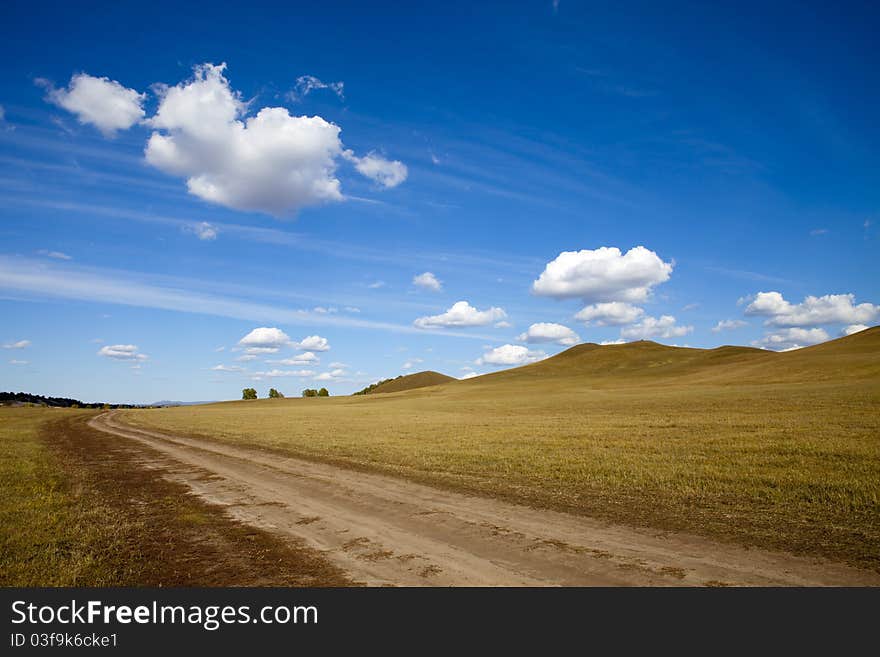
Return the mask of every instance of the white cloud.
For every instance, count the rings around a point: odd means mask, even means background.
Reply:
[[[116,360],[127,361],[143,361],[147,359],[147,355],[140,353],[137,345],[116,344],[118,345],[108,345],[101,348],[97,353],[98,355]]]
[[[625,339],[632,340],[655,338],[665,338],[680,337],[692,332],[693,326],[677,326],[675,317],[668,315],[664,315],[659,318],[648,316],[644,317],[640,322],[621,329],[621,337]]]
[[[434,274],[430,272],[425,272],[418,275],[413,278],[412,283],[417,286],[434,291],[442,291],[442,284],[440,280],[438,280]]]
[[[841,334],[846,336],[850,335],[866,330],[870,327],[864,324],[854,324],[846,326],[842,329]]]
[[[230,373],[235,373],[244,371],[244,368],[237,366],[228,366],[221,364],[219,364],[210,368],[213,371],[225,372]]]
[[[728,319],[719,321],[711,330],[716,333],[729,330],[735,330],[747,326],[748,322],[741,320]]]
[[[387,284],[383,281],[376,281],[374,282],[369,284],[366,286],[370,289],[378,289],[383,287]]]
[[[43,79],[36,79],[37,84],[47,89],[47,100],[75,115],[81,124],[91,124],[98,128],[105,137],[114,137],[117,131],[127,129],[142,120],[145,115],[143,105],[147,94],[141,94],[105,77],[94,77],[85,73],[74,74],[67,88],[56,88],[49,82]]]
[[[313,312],[320,314],[330,314],[338,312],[338,308],[334,307],[329,307],[317,306],[313,308]]]
[[[513,325],[509,322],[505,320],[501,321],[497,322],[493,325],[495,329],[496,328],[511,328]]]
[[[626,344],[626,340],[620,339],[600,341],[599,345],[604,346],[617,345]]]
[[[219,232],[217,228],[208,222],[201,222],[187,228],[188,230],[196,235],[200,240],[207,241],[215,240]]]
[[[15,342],[3,344],[3,349],[23,349],[29,347],[32,343],[28,340],[20,340]]]
[[[287,370],[271,369],[273,370],[255,372],[254,377],[259,379],[264,378],[300,377],[307,377],[314,376],[315,372],[311,370]]]
[[[356,314],[361,312],[361,309],[357,307],[351,306],[347,306],[342,309],[346,312]]]
[[[55,259],[68,261],[69,260],[73,260],[71,256],[65,253],[59,251],[55,251],[44,249],[40,249],[37,253],[44,256]]]
[[[621,325],[632,323],[645,314],[643,309],[628,303],[619,301],[592,304],[585,307],[573,317],[588,324],[592,323],[598,326]]]
[[[769,326],[792,327],[806,327],[832,323],[856,324],[869,322],[880,316],[880,307],[869,303],[855,304],[854,294],[835,294],[818,297],[809,295],[800,304],[793,304],[784,299],[780,292],[760,292],[750,301],[745,310],[745,314],[768,317],[764,324]]]
[[[823,328],[805,328],[795,327],[782,329],[765,335],[762,339],[753,343],[754,346],[758,346],[778,351],[787,351],[797,349],[829,340],[831,338]]]
[[[344,100],[344,84],[342,81],[326,83],[314,76],[310,75],[304,75],[297,78],[294,90],[287,93],[287,98],[293,102],[297,102],[304,98],[313,91],[318,90],[329,89],[342,100]]]
[[[301,354],[298,354],[290,358],[272,361],[283,365],[290,366],[316,364],[320,361],[317,355],[310,351],[307,351]]]
[[[335,369],[329,372],[324,372],[319,374],[314,377],[314,380],[319,381],[334,381],[339,379],[345,376],[345,371],[342,369]]]
[[[407,370],[412,369],[416,365],[423,362],[423,359],[417,358],[409,358],[402,366],[402,370]]]
[[[459,378],[460,380],[464,380],[473,378],[482,375],[474,371],[472,371],[467,373],[460,377]]]
[[[438,315],[418,318],[414,322],[414,326],[425,329],[436,328],[484,326],[505,319],[507,315],[503,309],[496,307],[491,307],[480,312],[466,301],[457,301],[446,312]]]
[[[253,354],[247,354],[239,356],[234,359],[239,362],[249,362],[255,360],[256,360],[257,356]]]
[[[478,365],[490,364],[493,365],[521,365],[538,361],[546,358],[546,353],[539,350],[529,350],[526,346],[518,345],[506,344],[490,350],[474,362]]]
[[[535,323],[530,326],[527,331],[518,336],[517,340],[530,343],[539,343],[554,342],[559,345],[568,346],[574,345],[579,343],[580,339],[579,335],[569,328],[563,325],[556,323]]]
[[[16,359],[11,359],[10,361],[9,359],[9,364],[16,365],[25,365],[29,364],[29,361]]]
[[[408,168],[400,161],[390,161],[372,152],[363,157],[359,157],[349,150],[342,152],[343,157],[353,163],[357,171],[363,175],[386,188],[393,188],[404,182],[408,176]]]
[[[647,299],[652,287],[668,280],[673,269],[673,264],[662,261],[656,253],[638,245],[624,254],[617,247],[603,247],[593,250],[563,252],[554,260],[548,263],[539,277],[532,285],[534,294],[559,298],[581,298],[588,302],[611,301],[641,302]]]
[[[259,211],[274,215],[292,213],[305,206],[343,199],[339,180],[335,177],[336,159],[342,152],[339,127],[317,116],[293,116],[283,107],[266,107],[246,119],[248,106],[230,86],[223,74],[226,65],[204,64],[195,68],[193,78],[176,86],[159,88],[160,102],[157,112],[148,122],[156,130],[149,139],[145,153],[149,163],[167,173],[185,177],[190,193],[210,202],[245,211]]]
[[[329,365],[330,368],[333,369],[347,368],[349,366],[345,363],[336,361],[337,362],[331,362]]]
[[[277,353],[281,347],[291,344],[291,340],[288,335],[281,330],[275,327],[259,327],[254,329],[241,339],[238,343],[238,345],[245,348],[246,354],[254,356],[260,354]]]
[[[305,351],[316,351],[320,352],[327,351],[331,348],[327,339],[318,335],[312,335],[304,338],[299,342],[292,345],[297,349]]]

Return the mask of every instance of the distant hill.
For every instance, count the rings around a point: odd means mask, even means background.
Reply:
[[[451,381],[455,381],[458,379],[433,371],[425,371],[407,375],[403,375],[396,378],[383,381],[371,389],[367,389],[361,394],[390,393],[438,385]]]
[[[787,352],[775,352],[748,347],[726,346],[710,349],[672,347],[649,341],[641,341],[615,345],[581,344],[537,363],[493,373],[463,382],[467,386],[492,386],[505,383],[574,378],[599,386],[635,385],[656,383],[664,379],[717,384],[736,383],[806,382],[831,379],[847,380],[880,376],[880,327],[874,327],[864,331],[817,345]]]

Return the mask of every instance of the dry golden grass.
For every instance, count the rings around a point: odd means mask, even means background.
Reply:
[[[96,412],[61,409],[0,407],[0,586],[221,586],[242,585],[311,586],[352,584],[337,568],[327,563],[320,553],[234,521],[218,509],[188,494],[184,486],[164,480],[159,471],[142,467],[143,450],[135,444],[89,428],[84,422]]]
[[[778,354],[733,347],[714,350],[679,349],[647,343],[605,347],[582,345],[539,364],[468,380],[401,393],[322,399],[290,399],[125,412],[124,419],[134,424],[283,451],[306,457],[399,474],[412,478],[531,504],[637,524],[690,531],[745,543],[840,559],[880,570],[880,329],[870,331],[799,352]]]

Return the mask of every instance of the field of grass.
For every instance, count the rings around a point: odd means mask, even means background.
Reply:
[[[741,348],[710,350],[678,349],[647,343],[607,347],[583,345],[538,364],[469,380],[400,393],[339,398],[266,400],[123,412],[122,419],[132,424],[264,448],[379,471],[530,504],[640,525],[687,531],[747,544],[833,558],[880,571],[880,332],[876,328],[853,337],[784,355]]]
[[[0,407],[0,586],[140,586],[285,585],[290,586],[345,585],[351,582],[312,550],[282,541],[265,532],[242,526],[187,492],[184,486],[165,481],[159,472],[142,468],[137,445],[122,444],[112,436],[92,430],[84,424],[96,411],[64,409]]]

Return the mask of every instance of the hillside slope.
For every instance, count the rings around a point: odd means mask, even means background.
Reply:
[[[617,345],[580,344],[541,362],[482,376],[463,383],[476,386],[497,386],[532,380],[571,380],[601,386],[619,386],[653,384],[669,381],[721,384],[813,382],[819,380],[850,380],[880,376],[880,326],[804,349],[779,353],[748,347],[726,346],[710,349],[672,347],[649,341],[641,341]]]
[[[458,379],[433,371],[425,371],[399,377],[382,384],[373,389],[369,394],[398,392],[442,384]]]

